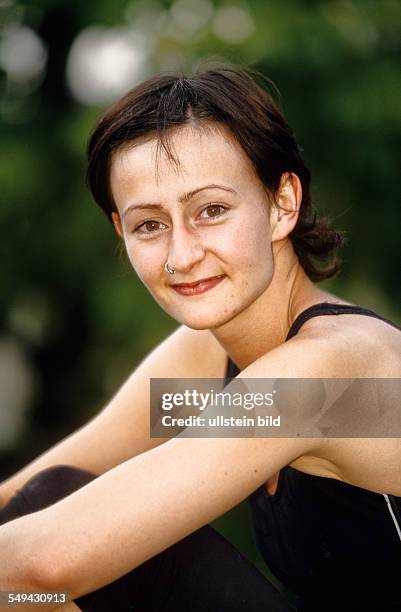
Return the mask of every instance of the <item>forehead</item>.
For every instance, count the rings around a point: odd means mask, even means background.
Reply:
[[[240,192],[249,181],[258,181],[251,162],[245,152],[229,130],[225,126],[210,123],[203,126],[190,125],[174,130],[169,136],[169,144],[177,163],[173,162],[159,145],[155,137],[141,139],[120,148],[113,154],[110,170],[110,186],[117,205],[125,203],[127,197],[144,197],[167,191],[173,196],[175,191],[198,187],[203,183],[223,183],[228,184]]]

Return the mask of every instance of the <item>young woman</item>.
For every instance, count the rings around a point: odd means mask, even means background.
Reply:
[[[227,67],[205,71],[190,78],[160,75],[134,88],[100,120],[90,139],[88,180],[93,194],[122,239],[133,268],[160,306],[182,325],[143,361],[108,405],[92,421],[2,484],[0,554],[8,562],[0,564],[0,590],[67,592],[74,601],[63,610],[277,611],[294,609],[281,593],[208,523],[249,497],[258,545],[272,572],[294,593],[297,611],[401,611],[401,446],[398,438],[320,437],[151,438],[149,431],[149,378],[401,378],[401,329],[366,308],[355,306],[318,288],[315,283],[333,275],[339,267],[335,253],[342,236],[312,213],[309,190],[310,176],[293,134],[272,97],[243,70]]]

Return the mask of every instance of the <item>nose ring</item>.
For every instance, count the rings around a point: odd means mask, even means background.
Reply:
[[[175,270],[171,268],[170,267],[168,262],[167,260],[164,267],[167,272],[172,275],[175,274]]]

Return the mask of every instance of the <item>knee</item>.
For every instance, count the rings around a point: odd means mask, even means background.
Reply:
[[[18,492],[24,499],[31,512],[42,509],[56,502],[95,479],[97,475],[88,471],[68,465],[55,465],[42,470],[29,479]]]

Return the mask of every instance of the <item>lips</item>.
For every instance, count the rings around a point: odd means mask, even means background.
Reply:
[[[211,289],[221,282],[225,277],[225,275],[218,275],[220,276],[211,277],[197,281],[193,283],[182,283],[172,284],[171,287],[178,293],[182,295],[194,295],[202,293]]]

